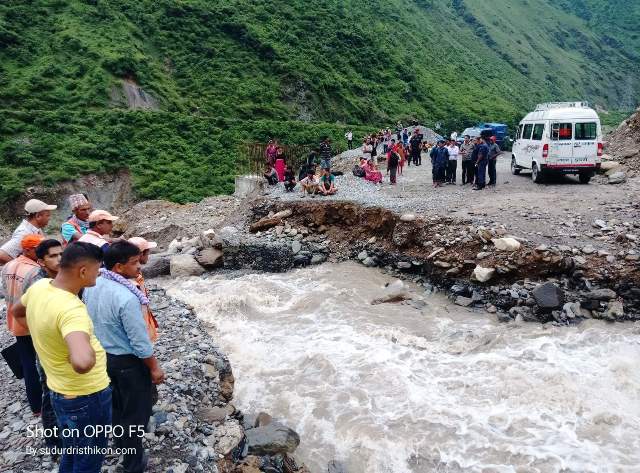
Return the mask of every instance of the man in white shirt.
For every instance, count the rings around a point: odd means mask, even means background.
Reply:
[[[449,159],[448,164],[446,170],[446,175],[445,180],[447,184],[451,184],[455,185],[456,181],[457,167],[457,163],[459,152],[460,151],[455,140],[451,139],[449,142],[447,149],[449,153]]]
[[[5,264],[20,255],[22,251],[21,246],[22,238],[27,235],[32,234],[44,235],[43,229],[48,225],[51,213],[51,211],[56,209],[57,205],[50,205],[36,199],[32,199],[27,201],[24,208],[27,215],[14,231],[10,240],[3,244],[0,248],[0,265]]]
[[[88,216],[89,230],[77,241],[82,242],[90,243],[101,248],[105,252],[110,242],[108,238],[113,228],[113,222],[119,218],[104,210],[95,210]]]
[[[349,130],[345,135],[346,140],[347,138],[348,145],[348,149],[350,150],[352,149],[353,139],[353,134],[351,130]]]

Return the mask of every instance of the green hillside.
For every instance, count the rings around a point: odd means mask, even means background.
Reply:
[[[438,121],[455,128],[481,120],[512,122],[539,100],[587,100],[606,110],[626,110],[636,105],[640,90],[637,25],[640,9],[633,0],[320,0],[312,3],[300,0],[251,1],[247,0],[9,0],[0,4],[0,159],[5,170],[0,177],[0,200],[9,198],[33,181],[53,182],[78,173],[127,166],[133,170],[138,192],[143,196],[185,201],[230,191],[238,142],[278,135],[286,142],[312,141],[320,128],[339,139],[347,124],[376,126],[415,117],[428,125]],[[160,110],[130,112],[122,88],[122,80],[140,85]],[[38,173],[28,165],[39,165]]]

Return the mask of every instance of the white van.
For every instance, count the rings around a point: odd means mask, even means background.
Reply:
[[[570,174],[577,174],[581,183],[587,184],[600,166],[603,152],[602,134],[600,120],[596,112],[585,102],[540,103],[534,111],[526,115],[519,125],[512,151],[511,172],[518,175],[522,169],[531,169],[533,182],[542,183],[545,176],[551,173]]]

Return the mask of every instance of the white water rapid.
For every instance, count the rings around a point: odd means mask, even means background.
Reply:
[[[295,457],[308,465],[314,473],[326,472],[328,460],[338,459],[349,473],[461,472],[506,473],[640,472],[640,325],[588,321],[577,327],[557,327],[534,324],[499,324],[490,315],[457,307],[440,295],[426,296],[427,306],[421,311],[405,304],[370,305],[390,277],[378,271],[350,263],[301,269],[285,274],[253,274],[231,279],[216,275],[208,279],[168,280],[162,283],[173,296],[192,304],[200,317],[216,326],[213,337],[230,358],[236,379],[235,403],[245,412],[267,411],[297,431],[303,439]]]

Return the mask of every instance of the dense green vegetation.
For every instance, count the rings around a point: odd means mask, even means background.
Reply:
[[[438,122],[455,129],[479,120],[512,123],[539,100],[587,100],[606,110],[628,110],[636,105],[640,86],[637,25],[640,12],[635,0],[494,0],[489,8],[484,0],[320,0],[314,3],[301,0],[9,0],[0,4],[0,141],[0,200],[8,199],[32,182],[52,183],[80,173],[131,167],[139,195],[185,201],[231,191],[239,142],[276,136],[289,143],[315,143],[321,133],[342,137],[347,123],[373,127],[413,117],[428,125]],[[122,90],[122,80],[134,81],[156,100],[160,111],[129,111]]]

